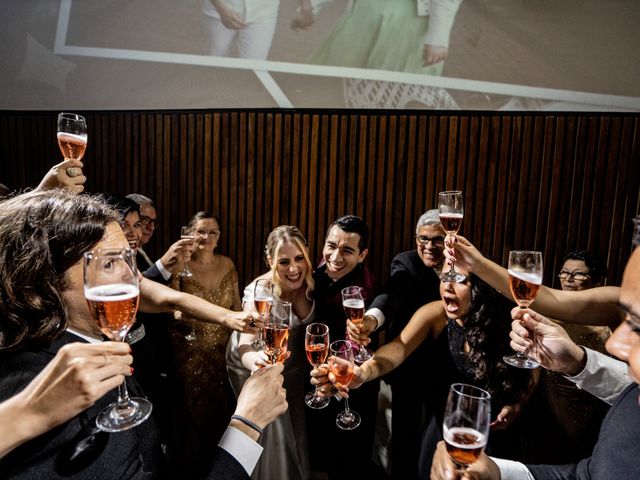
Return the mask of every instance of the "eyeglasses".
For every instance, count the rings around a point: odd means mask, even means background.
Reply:
[[[216,230],[197,230],[195,233],[199,236],[209,236],[216,237],[220,235],[220,231]]]
[[[570,272],[563,270],[558,274],[558,278],[561,280],[565,280],[571,277],[572,278],[577,281],[584,281],[590,278],[589,274],[585,272]]]
[[[417,235],[416,238],[417,242],[421,245],[425,245],[430,242],[434,246],[440,248],[444,247],[445,238],[441,236],[431,238],[423,235]]]
[[[140,223],[144,226],[151,224],[156,228],[158,227],[160,223],[159,219],[155,218],[155,219],[150,217],[141,215],[140,218]]]

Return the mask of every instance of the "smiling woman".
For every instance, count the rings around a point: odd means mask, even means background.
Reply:
[[[270,270],[253,281],[244,289],[243,306],[245,311],[258,312],[254,303],[254,287],[259,279],[270,280],[274,285],[273,300],[290,301],[292,308],[292,318],[288,343],[290,356],[285,360],[284,385],[287,391],[288,411],[265,430],[261,442],[264,452],[253,476],[254,480],[277,478],[308,478],[310,473],[307,442],[303,381],[308,371],[304,342],[306,325],[313,321],[315,303],[311,300],[314,287],[311,263],[304,236],[296,226],[280,225],[269,234],[265,248],[266,259]],[[253,351],[250,346],[255,339],[254,335],[232,334],[227,351],[227,363],[231,382],[237,394],[250,373],[266,364],[267,358],[263,351]]]

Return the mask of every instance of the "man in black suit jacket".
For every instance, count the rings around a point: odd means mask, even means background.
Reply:
[[[83,287],[83,253],[97,249],[121,250],[129,247],[119,223],[120,219],[100,201],[90,197],[79,197],[63,191],[47,192],[33,192],[0,202],[0,251],[7,256],[0,264],[0,296],[14,301],[0,303],[0,402],[8,399],[26,387],[65,344],[78,341],[97,342],[103,336],[85,298]],[[45,433],[17,447],[0,460],[0,470],[3,478],[137,478],[157,478],[166,473],[158,444],[158,430],[153,417],[129,431],[113,434],[98,433],[95,428],[95,415],[116,398],[116,391],[110,391],[85,411]],[[236,412],[219,446],[212,446],[211,478],[248,478],[262,450],[256,442],[263,428],[286,410],[286,393],[282,387],[281,366],[270,366],[253,375],[246,383],[239,397]],[[134,379],[126,378],[132,395],[144,395]],[[108,365],[109,359],[105,354],[103,366]],[[63,404],[67,399],[61,398],[57,401]]]
[[[388,339],[397,337],[418,308],[427,303],[439,299],[439,276],[444,258],[443,253],[445,233],[440,222],[437,210],[429,210],[420,217],[416,226],[416,248],[396,255],[391,263],[391,276],[383,292],[375,298],[366,314],[365,321],[372,327],[379,328],[386,322]],[[417,466],[420,453],[420,442],[430,416],[431,409],[427,403],[428,395],[424,388],[428,389],[428,383],[415,380],[426,377],[428,366],[432,364],[427,347],[421,346],[404,361],[402,365],[389,374],[384,379],[392,388],[391,471],[394,478],[415,478],[418,474]]]

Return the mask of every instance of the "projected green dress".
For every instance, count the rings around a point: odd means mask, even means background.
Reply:
[[[311,56],[310,63],[337,66],[387,70],[434,75],[441,75],[443,62],[438,63],[427,67],[423,66],[422,50],[425,43],[436,45],[448,46],[449,32],[461,0],[431,0],[428,15],[418,15],[417,0],[355,0],[351,9],[338,22],[331,33]]]

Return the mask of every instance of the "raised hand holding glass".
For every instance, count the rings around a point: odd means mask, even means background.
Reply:
[[[461,227],[464,214],[463,203],[463,196],[461,191],[445,191],[439,193],[439,217],[444,230],[450,235],[455,236]],[[459,282],[464,281],[464,276],[457,272],[453,263],[450,270],[441,274],[441,280],[448,282]]]
[[[114,250],[97,250],[84,254],[84,292],[92,314],[101,331],[111,340],[123,342],[128,331],[134,323],[139,301],[139,288],[135,256],[131,249]],[[108,432],[119,432],[135,427],[147,419],[152,411],[152,404],[144,398],[129,398],[125,381],[118,388],[118,399],[103,410],[96,419],[96,425],[101,429]]]
[[[318,323],[311,323],[306,327],[305,336],[305,348],[307,359],[313,368],[317,368],[326,361],[329,353],[329,330],[326,324]],[[330,401],[330,397],[319,397],[317,393],[317,386],[313,392],[309,392],[305,397],[305,401],[306,405],[313,409],[321,409],[326,407]]]
[[[543,270],[542,253],[538,251],[518,251],[510,251],[508,267],[510,291],[519,308],[526,309],[532,304],[542,284]],[[531,369],[539,367],[539,363],[527,356],[526,353],[518,352],[516,354],[503,357],[503,361],[515,367]]]

